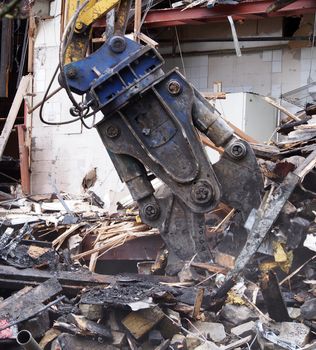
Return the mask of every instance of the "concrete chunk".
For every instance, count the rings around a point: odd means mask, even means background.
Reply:
[[[156,346],[162,343],[163,339],[164,340],[162,336],[160,331],[155,329],[154,329],[150,331],[148,335],[148,340],[151,345]]]
[[[103,317],[103,305],[95,304],[79,304],[79,308],[81,312],[82,315],[88,319],[93,321],[97,321],[99,319]]]
[[[279,337],[281,339],[295,344],[300,347],[302,347],[306,344],[308,343],[310,331],[309,327],[301,323],[291,322],[282,322],[279,329],[280,332]]]
[[[212,342],[208,341],[204,343],[195,348],[195,350],[220,350],[220,348],[215,344]]]
[[[311,320],[315,320],[316,318],[316,298],[312,298],[314,299],[307,300],[301,307],[301,314],[304,319]]]
[[[171,348],[175,350],[185,350],[187,349],[186,338],[184,335],[180,334],[175,334],[171,340],[170,345]]]
[[[193,335],[190,334],[186,336],[187,349],[189,350],[193,350],[197,348],[201,343],[201,340]]]
[[[215,342],[219,342],[223,341],[226,337],[225,329],[223,325],[220,323],[208,322],[204,322],[198,321],[193,324],[194,327],[191,326],[190,329],[192,332],[196,332],[197,328],[199,332],[203,334],[203,335],[206,339],[211,340]]]
[[[249,335],[252,335],[256,334],[256,326],[254,321],[250,321],[246,323],[244,323],[231,329],[231,333],[239,337],[245,337]]]
[[[113,335],[112,344],[113,346],[121,348],[125,340],[125,333],[117,331],[112,331],[112,337]]]
[[[301,316],[301,312],[300,308],[291,307],[287,307],[288,312],[289,316],[293,319],[297,319]]]
[[[249,321],[258,319],[254,312],[244,305],[240,305],[226,304],[222,309],[220,315],[222,318],[226,320],[232,324],[236,326]]]

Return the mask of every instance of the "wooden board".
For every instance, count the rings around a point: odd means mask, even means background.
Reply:
[[[25,141],[25,134],[24,125],[17,125],[18,137],[19,148],[20,170],[21,182],[22,190],[23,194],[28,195],[29,195],[31,190],[30,187],[30,176],[29,155],[29,148],[26,146]]]
[[[31,75],[26,75],[28,76],[23,76],[21,80],[17,91],[11,107],[8,115],[3,129],[0,136],[0,159],[2,158],[4,151],[10,135],[11,131],[13,127],[19,110],[24,97],[27,92],[28,87],[31,81],[32,77]]]
[[[122,323],[136,339],[139,339],[153,328],[164,316],[163,312],[157,305],[155,308],[149,309],[145,309],[134,312],[132,312],[123,319]]]
[[[0,319],[5,319],[10,322],[15,321],[22,316],[24,318],[33,315],[43,307],[42,303],[53,297],[62,291],[62,288],[55,277],[51,279],[46,281],[40,285],[36,287],[29,290],[24,288],[23,292],[19,292],[15,294],[4,300],[4,302],[0,303]]]
[[[81,271],[76,272],[68,271],[56,271],[52,272],[30,268],[22,269],[23,270],[10,266],[0,265],[0,288],[16,289],[26,285],[29,286],[35,286],[55,276],[64,289],[75,294],[84,287],[108,284],[113,284],[122,277],[120,275],[116,276],[104,275]],[[175,277],[164,276],[125,274],[125,278],[130,278],[133,280],[142,280],[160,282],[175,282]]]

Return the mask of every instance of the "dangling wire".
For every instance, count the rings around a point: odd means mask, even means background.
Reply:
[[[186,73],[184,61],[182,51],[180,42],[178,33],[177,28],[175,25],[174,29],[175,27],[175,32],[177,41],[177,45],[179,50],[179,53],[181,61],[183,72],[183,73],[186,78]],[[169,4],[171,8],[172,6],[171,1],[169,0]]]
[[[146,17],[153,4],[153,0],[150,0],[147,4],[146,8],[143,15],[140,25],[139,30],[140,31]]]
[[[183,69],[184,76],[186,77],[186,72],[184,62],[182,51],[180,43],[178,34],[177,27],[175,27],[175,31],[177,40],[177,44],[179,49],[179,52],[180,56]]]

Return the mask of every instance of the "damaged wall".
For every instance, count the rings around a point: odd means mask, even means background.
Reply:
[[[231,31],[228,23],[217,23],[198,26],[184,26],[177,29],[184,61],[186,75],[195,86],[202,91],[213,91],[213,82],[221,80],[224,92],[253,92],[278,98],[281,94],[306,84],[308,79],[310,67],[312,79],[316,80],[316,54],[311,63],[311,49],[306,42],[302,41],[266,40],[270,37],[281,38],[284,33],[282,17],[259,20],[240,21],[235,23],[238,37],[245,39],[239,42],[243,57],[237,57],[234,51],[234,42],[220,42],[219,38],[225,40],[231,38]],[[170,57],[171,47],[167,42],[174,34],[169,31],[164,33],[164,42],[160,52],[168,55],[166,67],[170,69],[177,65],[183,73],[182,63],[178,53],[175,57]],[[302,17],[300,27],[294,35],[307,36],[311,34],[314,18],[311,14]],[[243,41],[247,38],[262,37],[264,41]],[[176,47],[176,53],[180,48]]]
[[[33,113],[32,137],[32,150],[31,177],[33,193],[45,193],[53,191],[52,183],[56,182],[58,190],[77,194],[83,192],[81,184],[85,175],[96,166],[97,180],[95,186],[91,189],[103,199],[108,207],[110,202],[116,203],[119,197],[126,196],[127,192],[124,192],[124,186],[120,181],[114,169],[107,153],[95,129],[88,130],[81,127],[79,121],[73,124],[61,126],[49,126],[42,123],[39,119],[39,109]],[[58,63],[60,32],[60,0],[51,3],[51,15],[55,18],[43,20],[38,23],[38,31],[35,41],[34,64],[34,91],[36,95],[34,99],[34,105],[41,101]],[[43,118],[51,122],[60,122],[72,118],[69,113],[70,103],[66,94],[62,91],[48,101],[43,110]],[[58,83],[55,79],[51,92],[58,87]]]
[[[238,57],[234,54],[217,56],[207,55],[192,56],[184,57],[184,63],[187,76],[198,89],[202,91],[212,91],[214,81],[222,81],[223,92],[253,92],[272,97],[279,98],[281,94],[306,84],[308,79],[311,62],[311,48],[292,49],[284,48],[282,49],[261,49],[257,52],[247,53],[243,53],[242,57]],[[177,66],[183,71],[180,58],[168,58],[167,63],[168,69]],[[316,54],[312,62],[312,79],[315,80],[316,76]]]

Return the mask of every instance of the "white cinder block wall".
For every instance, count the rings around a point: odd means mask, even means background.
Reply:
[[[33,193],[44,193],[53,191],[52,183],[56,183],[58,190],[76,194],[82,193],[81,182],[86,173],[93,168],[97,168],[97,183],[92,189],[104,200],[108,207],[120,199],[126,196],[127,192],[124,185],[120,181],[116,173],[96,131],[83,129],[79,123],[63,126],[47,126],[40,122],[37,110],[32,116],[32,130],[31,177]],[[232,54],[223,56],[205,55],[183,57],[186,76],[200,91],[212,91],[214,81],[222,81],[224,91],[231,92],[250,91],[278,98],[282,93],[306,84],[311,64],[311,49],[307,48],[291,50],[287,48],[281,49],[259,49],[255,52],[245,53],[239,58]],[[58,49],[60,37],[60,2],[56,0],[51,3],[51,12],[53,19],[42,20],[39,24],[35,45],[34,60],[34,105],[41,100],[52,76],[58,61]],[[44,117],[50,121],[55,122],[63,121],[72,118],[69,114],[70,103],[65,93],[59,93],[48,102],[44,109]],[[168,58],[166,62],[166,71],[176,66],[183,68],[180,58]],[[312,67],[312,78],[316,80],[316,52]],[[51,89],[58,87],[56,80]]]
[[[271,96],[275,98],[279,98],[281,94],[307,84],[308,80],[310,67],[312,81],[316,80],[316,49],[312,61],[311,58],[311,48],[292,49],[284,48],[280,49],[259,50],[254,53],[243,53],[241,58],[231,54],[224,56],[202,55],[184,57],[184,64],[186,76],[198,90],[212,92],[214,81],[221,81],[223,90],[228,93],[231,92],[254,92],[259,94]],[[184,74],[181,58],[166,58],[166,71],[176,66]]]
[[[82,127],[79,122],[63,126],[48,126],[39,121],[39,110],[32,114],[32,141],[31,164],[31,177],[32,193],[52,193],[54,182],[60,191],[64,191],[75,194],[79,194],[83,192],[81,184],[86,173],[95,167],[97,168],[97,182],[92,189],[105,201],[107,208],[112,203],[114,209],[116,201],[128,194],[126,188],[120,181],[105,149],[95,129],[88,130]],[[40,21],[35,42],[34,63],[34,104],[38,103],[42,98],[58,63],[58,59],[60,35],[60,3],[55,1],[52,5],[51,13],[56,18]],[[72,118],[69,113],[70,103],[66,93],[60,92],[47,102],[43,111],[43,117],[51,122],[58,122],[68,120]],[[58,83],[56,79],[51,91],[58,87]]]

